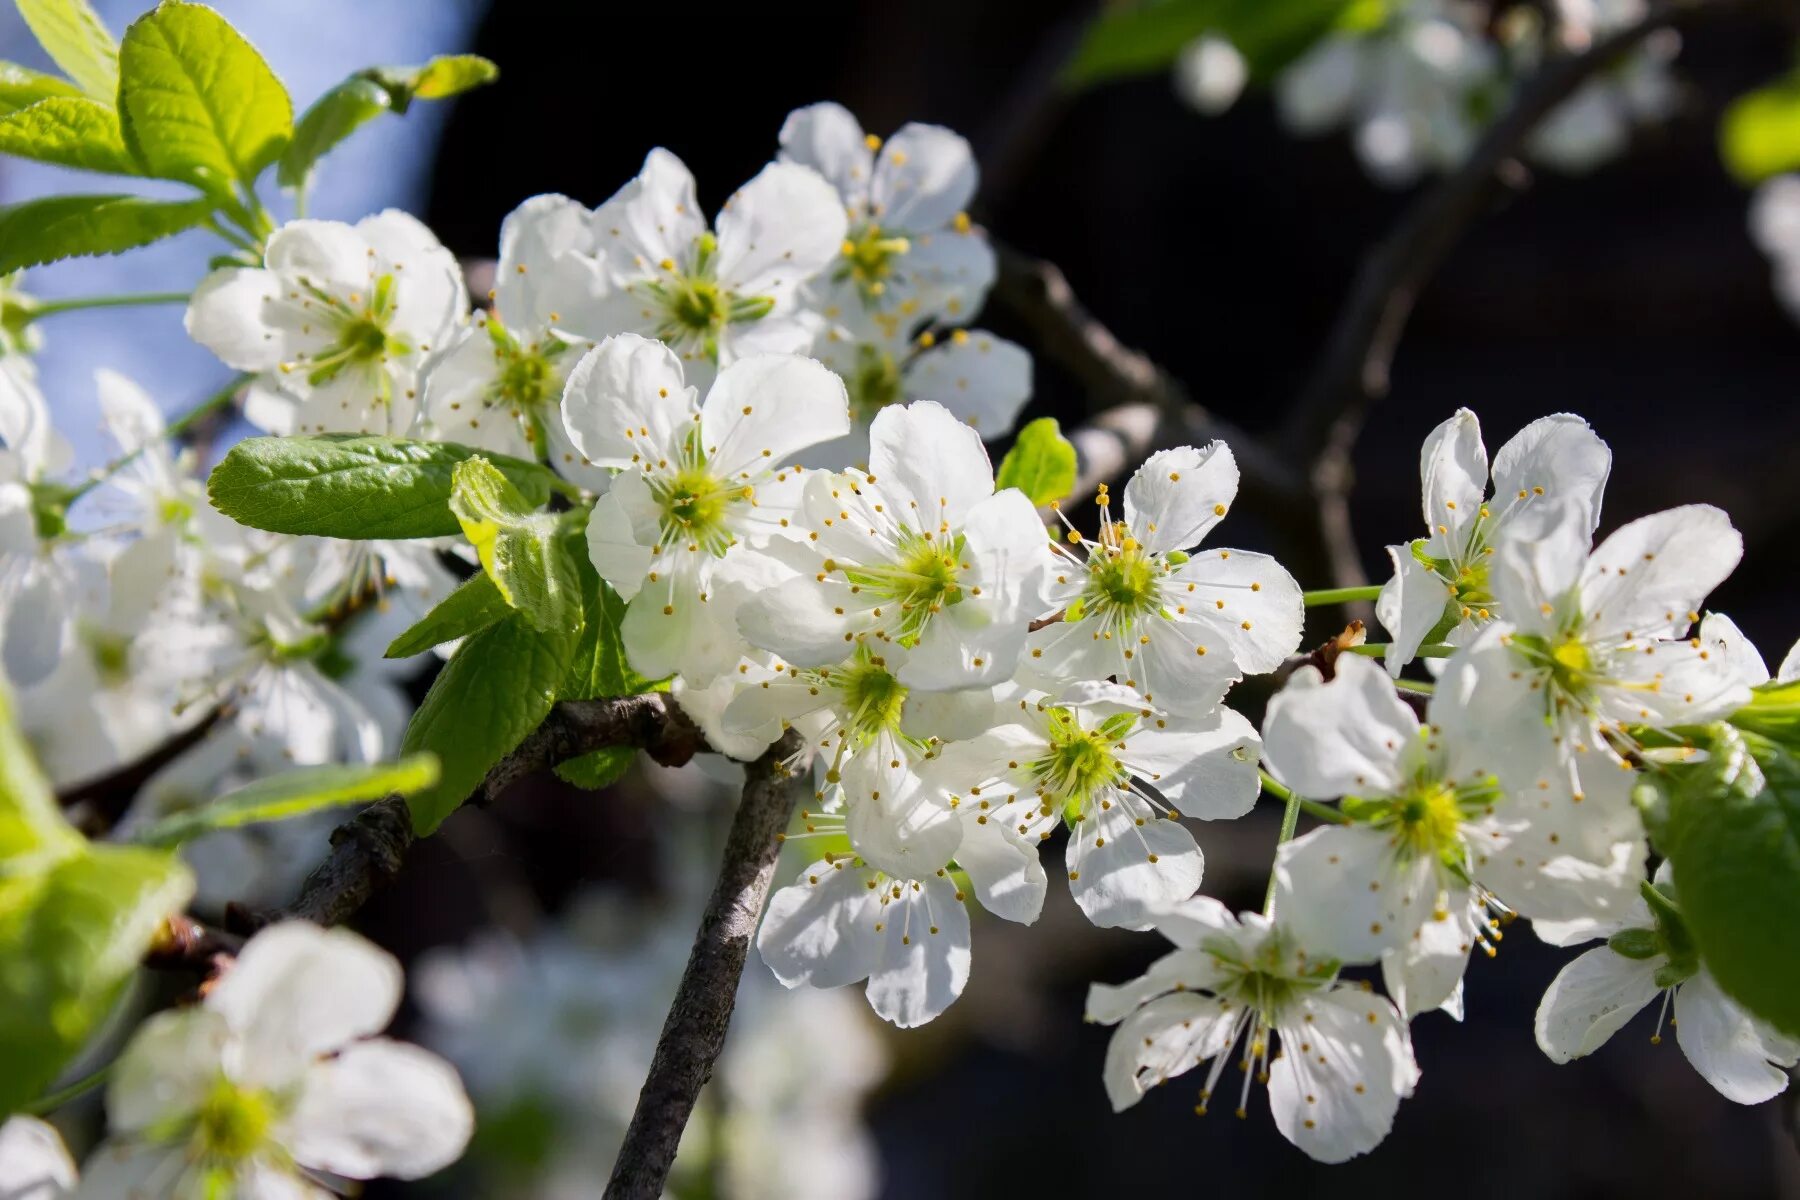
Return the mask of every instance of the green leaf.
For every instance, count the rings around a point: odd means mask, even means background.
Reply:
[[[1076,449],[1061,435],[1058,423],[1054,418],[1045,417],[1033,421],[1024,427],[1012,448],[1003,459],[996,476],[995,489],[1017,487],[1029,497],[1034,505],[1045,505],[1068,496],[1076,484]]]
[[[80,849],[85,842],[64,819],[51,786],[38,768],[30,749],[15,724],[8,689],[0,682],[0,863],[5,863],[0,879],[17,870],[21,858],[33,854],[55,859]]]
[[[636,751],[635,747],[604,747],[557,765],[553,770],[556,775],[571,785],[588,790],[599,790],[611,785],[624,775],[635,759]]]
[[[111,107],[84,97],[51,97],[0,118],[0,153],[76,168],[123,175],[138,175],[138,167],[124,144],[117,115]]]
[[[385,652],[383,657],[398,659],[412,657],[450,641],[472,635],[508,616],[512,610],[488,575],[484,572],[468,578],[414,625],[394,639]]]
[[[422,836],[430,833],[479,787],[484,775],[543,721],[556,699],[575,637],[571,630],[535,631],[519,613],[515,613],[468,638],[438,675],[410,723],[401,749],[408,753],[427,751],[437,754],[443,773],[437,786],[408,798],[415,830]]]
[[[8,1111],[42,1091],[78,1051],[113,1006],[124,983],[150,945],[163,919],[185,906],[193,893],[192,875],[170,853],[138,847],[100,845],[66,859],[42,874],[8,878],[0,886],[0,1063],[0,1111]]]
[[[292,106],[287,91],[257,51],[220,14],[202,5],[167,0],[128,28],[120,51],[119,107],[125,118],[125,136],[148,174],[191,183],[215,194],[230,195],[234,179],[248,184],[283,151],[292,133]]]
[[[1721,987],[1748,1010],[1790,1036],[1800,1036],[1800,759],[1781,745],[1757,733],[1712,725],[1706,761],[1668,769],[1669,813],[1661,848],[1671,861],[1676,894],[1685,923],[1698,945],[1702,961]]]
[[[245,525],[272,532],[356,539],[399,539],[456,536],[462,528],[449,506],[455,466],[482,452],[461,445],[345,434],[251,438],[238,443],[212,472],[207,489],[216,508]],[[530,503],[543,505],[559,482],[541,465],[495,455],[486,456]]]
[[[8,62],[0,61],[0,117],[48,98],[81,96],[79,88],[59,77],[39,72]]]
[[[559,539],[560,519],[554,514],[542,512],[484,457],[477,456],[455,466],[450,506],[460,523],[463,533],[476,550],[484,570],[507,603],[524,614],[537,629],[575,629],[581,619],[580,594],[575,568]]]
[[[1728,106],[1721,119],[1719,134],[1720,153],[1726,167],[1741,184],[1752,185],[1778,174],[1800,168],[1800,74],[1796,74],[1742,96]]]
[[[392,764],[332,764],[302,768],[260,779],[223,795],[210,804],[170,815],[138,832],[136,841],[153,846],[174,846],[213,831],[287,819],[323,809],[379,799],[394,793],[409,795],[434,785],[441,775],[435,756],[419,753]]]
[[[1354,0],[1142,0],[1105,6],[1089,28],[1064,77],[1070,86],[1088,86],[1111,79],[1160,71],[1169,67],[1188,44],[1205,33],[1229,39],[1246,61],[1254,79],[1265,81],[1302,54],[1358,6]]]
[[[111,104],[119,87],[119,48],[104,24],[86,0],[17,0],[17,7],[33,34],[54,62],[91,97]]]
[[[22,268],[78,256],[112,254],[139,247],[194,227],[207,219],[213,209],[210,201],[155,201],[128,195],[77,195],[49,196],[0,209],[0,276]]]
[[[355,76],[325,92],[300,116],[292,139],[279,162],[277,180],[282,187],[298,187],[306,182],[318,159],[369,120],[390,110],[389,92],[376,82]]]
[[[499,76],[498,68],[492,61],[477,55],[461,54],[435,57],[421,67],[376,67],[362,73],[363,77],[379,83],[389,92],[394,111],[404,113],[413,99],[433,100],[448,98],[473,88],[491,83]]]
[[[621,630],[626,605],[610,585],[599,577],[585,551],[585,545],[577,545],[575,558],[582,592],[584,622],[559,696],[569,699],[598,699],[634,695],[655,689],[658,685],[632,669],[626,657]]]

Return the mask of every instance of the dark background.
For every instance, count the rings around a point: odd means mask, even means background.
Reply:
[[[1088,12],[1085,4],[928,0],[907,4],[597,5],[495,5],[473,48],[503,65],[500,84],[457,105],[441,147],[426,219],[459,254],[492,255],[501,218],[526,195],[557,190],[596,205],[632,175],[653,143],[670,147],[692,167],[709,210],[772,156],[783,115],[808,101],[838,99],[883,134],[912,119],[948,124],[973,140],[990,177],[975,213],[999,239],[1057,263],[1101,320],[1183,380],[1198,400],[1253,432],[1277,424],[1315,361],[1359,258],[1413,197],[1369,182],[1341,134],[1299,142],[1279,128],[1267,98],[1252,93],[1221,119],[1196,116],[1159,75],[1044,103],[1040,83]],[[1557,1068],[1535,1048],[1530,1016],[1563,959],[1516,925],[1496,962],[1474,962],[1465,1024],[1434,1014],[1414,1024],[1423,1081],[1379,1151],[1346,1167],[1320,1167],[1281,1141],[1258,1098],[1247,1121],[1190,1115],[1197,1081],[1166,1086],[1127,1115],[1110,1116],[1099,1079],[1107,1031],[1079,1023],[1086,981],[1124,979],[1165,948],[1155,936],[1088,930],[1057,888],[1037,929],[980,921],[970,993],[934,1025],[889,1039],[897,1070],[867,1114],[883,1148],[887,1197],[1380,1194],[1573,1197],[1800,1196],[1800,1160],[1782,1130],[1779,1102],[1748,1110],[1723,1101],[1686,1064],[1672,1037],[1653,1049],[1646,1016],[1591,1059]],[[1679,117],[1641,136],[1628,156],[1580,179],[1546,174],[1475,226],[1424,294],[1395,363],[1392,395],[1376,408],[1355,454],[1354,513],[1370,575],[1386,576],[1382,544],[1416,536],[1418,444],[1461,404],[1481,415],[1490,452],[1531,418],[1563,409],[1587,416],[1616,451],[1603,529],[1677,502],[1709,501],[1727,508],[1746,535],[1746,560],[1712,605],[1733,614],[1773,662],[1800,631],[1794,616],[1800,328],[1779,309],[1745,223],[1748,197],[1720,168],[1713,135],[1722,105],[1791,64],[1792,25],[1742,15],[1687,26],[1677,73],[1690,85]],[[643,886],[653,794],[625,785],[599,801],[539,779],[490,812],[460,816],[366,915],[372,933],[405,951],[461,937],[481,919],[482,880],[510,873],[551,909],[582,879],[623,877]],[[1257,907],[1275,834],[1272,812],[1196,832],[1209,856],[1207,890],[1240,907]],[[1074,422],[1090,409],[1079,387],[1041,361],[1033,410]],[[1250,506],[1224,530],[1226,544],[1261,545]],[[991,305],[981,324],[1027,341],[1009,314]]]

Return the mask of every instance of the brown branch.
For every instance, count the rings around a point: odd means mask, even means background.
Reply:
[[[704,738],[688,718],[664,696],[653,694],[606,700],[559,702],[540,726],[490,770],[477,792],[480,802],[491,802],[519,778],[605,747],[639,747],[663,765],[680,765],[705,748]],[[391,796],[368,807],[332,832],[330,856],[305,880],[298,898],[285,908],[269,914],[244,914],[239,923],[253,928],[289,916],[329,925],[346,920],[397,875],[416,837],[405,800]]]
[[[1517,160],[1531,134],[1544,119],[1585,84],[1656,32],[1691,11],[1728,5],[1733,0],[1661,0],[1650,5],[1638,22],[1600,38],[1584,51],[1551,59],[1520,88],[1510,108],[1486,131],[1463,164],[1428,188],[1404,215],[1394,230],[1365,257],[1328,341],[1324,355],[1284,425],[1279,442],[1296,460],[1309,463],[1309,479],[1336,586],[1357,586],[1366,581],[1350,530],[1347,496],[1352,483],[1351,454],[1371,404],[1388,394],[1392,359],[1417,298],[1456,243],[1507,187],[1521,187],[1529,176]]]
[[[606,1200],[655,1200],[662,1195],[678,1145],[700,1091],[709,1078],[724,1043],[749,945],[770,887],[780,849],[779,836],[804,785],[805,765],[792,762],[806,747],[797,733],[792,731],[747,769],[747,779],[722,859],[718,880],[701,920],[689,958],[657,1044],[653,1060],[604,1195]]]

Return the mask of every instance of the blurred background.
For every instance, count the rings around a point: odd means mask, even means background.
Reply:
[[[1373,179],[1343,132],[1297,138],[1258,88],[1219,115],[1199,114],[1166,70],[1070,93],[1054,81],[1095,8],[1067,0],[928,0],[711,6],[480,3],[474,0],[220,0],[303,102],[358,67],[471,49],[500,64],[500,82],[455,103],[369,126],[325,166],[312,211],[349,220],[390,203],[415,211],[461,256],[492,256],[501,218],[525,196],[555,190],[596,205],[634,174],[651,145],[669,146],[691,166],[710,210],[773,155],[784,114],[803,103],[834,98],[884,134],[913,119],[967,134],[988,174],[974,214],[999,241],[1057,264],[1099,320],[1183,381],[1197,400],[1253,433],[1277,426],[1314,365],[1361,257],[1429,182],[1393,188]],[[854,1002],[753,1047],[787,1002],[752,955],[754,1019],[733,1032],[740,1082],[716,1089],[691,1155],[784,1154],[780,1170],[705,1170],[678,1181],[681,1194],[923,1197],[1345,1194],[1582,1197],[1800,1196],[1800,1164],[1778,1103],[1741,1109],[1712,1092],[1646,1015],[1592,1058],[1558,1068],[1535,1048],[1530,1017],[1564,957],[1515,925],[1496,960],[1472,964],[1464,1023],[1431,1013],[1413,1026],[1423,1081],[1377,1152],[1341,1168],[1316,1165],[1279,1138],[1260,1100],[1245,1121],[1192,1115],[1196,1081],[1176,1080],[1121,1117],[1109,1113],[1099,1074],[1109,1030],[1080,1023],[1087,982],[1133,976],[1166,948],[1155,935],[1091,929],[1053,871],[1045,917],[1029,930],[978,916],[973,980],[960,1002],[924,1030],[890,1031]],[[1480,414],[1490,451],[1535,416],[1570,410],[1588,417],[1616,454],[1602,528],[1690,500],[1723,505],[1746,534],[1745,563],[1714,599],[1775,660],[1798,633],[1800,515],[1800,326],[1776,301],[1769,262],[1747,231],[1748,194],[1720,166],[1716,127],[1728,101],[1792,67],[1799,17],[1769,5],[1684,23],[1667,115],[1633,129],[1624,151],[1579,173],[1534,169],[1531,184],[1478,222],[1426,288],[1354,457],[1357,547],[1373,579],[1388,574],[1382,545],[1416,536],[1420,440],[1460,405]],[[733,793],[700,771],[642,767],[602,794],[529,778],[494,808],[460,812],[361,916],[362,928],[417,968],[407,1032],[447,1046],[479,1088],[480,1060],[525,1039],[587,1086],[622,1096],[626,1114],[692,928],[690,917]],[[173,413],[212,392],[225,372],[181,334],[179,309],[64,316],[46,330],[44,386],[87,462],[100,456],[91,371],[105,364],[133,373]],[[543,1102],[500,1092],[478,1150],[490,1164],[393,1193],[476,1196],[598,1195],[605,1158],[534,1175],[559,1138],[603,1144],[610,1135],[553,1128]],[[184,287],[204,266],[182,238],[142,253],[40,270],[29,283],[42,296]],[[1227,825],[1195,827],[1208,861],[1205,889],[1235,907],[1259,907],[1279,817],[1273,809]],[[1040,358],[1032,409],[1074,426],[1093,410],[1080,385]],[[729,1132],[776,1076],[812,1112],[808,1123]],[[0,202],[56,189],[52,170],[0,160]],[[40,64],[11,7],[0,15],[0,58]],[[1223,531],[1226,545],[1270,546],[1248,505]],[[979,323],[1037,350],[1017,316],[993,302]],[[115,30],[142,5],[97,0]],[[578,1052],[610,1038],[617,1055]]]

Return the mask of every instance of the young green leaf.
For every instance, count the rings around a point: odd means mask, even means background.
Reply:
[[[568,699],[591,699],[621,697],[653,690],[658,685],[631,669],[625,653],[621,630],[626,604],[595,570],[578,538],[577,543],[571,550],[580,577],[584,622],[559,696]]]
[[[470,577],[415,624],[398,636],[386,649],[384,657],[397,659],[411,657],[451,641],[472,635],[508,616],[512,611],[491,578],[484,572]]]
[[[1760,734],[1714,725],[1705,762],[1669,769],[1669,811],[1660,848],[1669,856],[1684,918],[1699,946],[1702,961],[1721,987],[1744,1007],[1790,1036],[1800,1036],[1800,797],[1800,761],[1788,748]]]
[[[87,94],[110,105],[114,102],[119,80],[119,48],[107,28],[86,0],[17,0],[17,7],[33,34],[54,62]]]
[[[234,180],[250,183],[282,152],[292,133],[292,106],[287,91],[259,53],[218,13],[202,5],[166,0],[128,28],[120,50],[119,106],[125,120],[125,137],[148,174],[191,183],[215,194],[230,195]]]
[[[498,68],[492,61],[477,55],[462,54],[436,57],[420,67],[376,67],[363,72],[364,76],[379,83],[388,90],[394,111],[404,113],[413,99],[435,100],[448,98],[473,88],[491,83],[498,78]]]
[[[449,506],[455,467],[480,452],[460,445],[344,434],[249,438],[235,445],[210,475],[208,489],[215,508],[245,525],[272,532],[356,539],[406,539],[457,535],[462,528]],[[542,506],[559,484],[555,477],[540,465],[496,455],[486,455],[530,504]]]
[[[428,751],[437,755],[443,772],[438,785],[409,797],[414,828],[421,836],[429,834],[479,786],[485,774],[543,721],[555,700],[576,635],[570,630],[535,631],[519,613],[515,613],[468,638],[438,675],[408,727],[402,748],[407,753]]]
[[[322,809],[375,800],[394,793],[410,795],[436,784],[441,773],[434,755],[418,753],[393,764],[331,764],[301,768],[264,778],[227,793],[208,805],[172,814],[139,831],[135,840],[146,845],[170,847],[217,830],[288,819]]]
[[[559,778],[576,787],[588,790],[600,790],[617,781],[630,767],[636,756],[636,749],[632,747],[604,747],[557,765],[553,771]]]
[[[52,789],[38,767],[13,718],[10,695],[4,685],[0,683],[0,862],[7,866],[0,870],[0,879],[17,871],[19,861],[27,855],[55,859],[83,849],[84,841],[63,816]]]
[[[1729,105],[1722,116],[1719,132],[1720,153],[1726,167],[1741,184],[1752,185],[1781,173],[1800,168],[1800,74],[1795,74],[1742,96]]]
[[[1045,416],[1026,425],[999,467],[995,482],[996,490],[1017,486],[1036,505],[1044,505],[1065,497],[1074,489],[1077,473],[1076,453],[1072,444],[1061,435],[1058,421]]]
[[[14,112],[48,98],[81,96],[80,89],[62,78],[33,70],[8,62],[0,61],[0,117]]]
[[[142,246],[196,226],[207,219],[213,210],[210,201],[156,201],[128,195],[76,195],[49,196],[0,209],[0,274],[71,257],[112,254]]]
[[[353,77],[325,92],[302,115],[296,125],[293,137],[278,164],[277,181],[283,187],[299,187],[306,182],[319,158],[369,120],[390,110],[389,92],[378,83],[362,77]]]
[[[538,511],[487,458],[475,457],[455,466],[450,506],[461,525],[462,533],[475,548],[483,568],[505,600],[539,630],[577,629],[582,617],[579,585],[574,564],[559,539],[560,519],[554,514]]]
[[[0,118],[0,153],[81,169],[121,175],[138,175],[138,167],[124,143],[116,110],[86,97],[51,97]]]
[[[1230,40],[1249,65],[1253,79],[1267,80],[1324,36],[1355,6],[1356,0],[1192,0],[1162,0],[1154,2],[1106,6],[1092,23],[1064,76],[1072,86],[1088,86],[1112,79],[1164,70],[1174,62],[1182,49],[1202,35],[1213,34]]]

